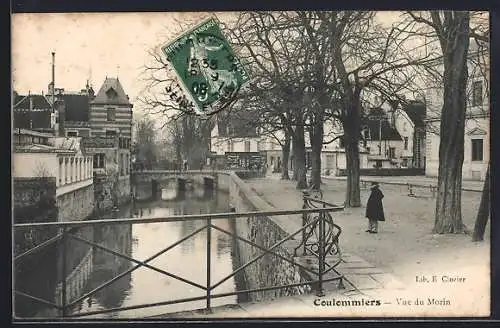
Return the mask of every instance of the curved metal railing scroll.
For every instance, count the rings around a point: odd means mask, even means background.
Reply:
[[[299,244],[294,250],[294,256],[312,256],[317,258],[319,270],[318,275],[324,275],[332,271],[337,272],[339,279],[339,288],[343,288],[342,275],[334,270],[342,262],[342,255],[339,243],[339,238],[342,231],[341,227],[335,223],[330,211],[322,211],[315,213],[303,213],[302,218],[303,222],[302,227],[309,226],[302,233],[302,239]],[[323,200],[323,192],[320,190],[303,190],[303,209],[311,209],[331,207],[338,207]]]

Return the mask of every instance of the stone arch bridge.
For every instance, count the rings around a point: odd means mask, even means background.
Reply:
[[[131,175],[132,192],[135,197],[139,199],[152,197],[154,198],[161,189],[167,187],[174,188],[180,191],[184,191],[194,185],[199,185],[204,186],[205,189],[213,190],[217,188],[219,184],[219,176],[223,174],[227,175],[227,172],[191,170],[184,171],[172,170],[144,170],[142,171],[133,171]],[[139,191],[137,186],[148,186],[147,189],[150,189],[152,194],[147,196],[142,196],[138,195]]]

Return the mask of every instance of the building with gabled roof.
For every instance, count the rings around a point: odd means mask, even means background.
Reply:
[[[54,132],[55,117],[53,113],[51,104],[45,95],[35,94],[21,95],[14,91],[12,100],[13,108],[13,118],[14,128],[21,129],[28,129],[40,132]]]
[[[118,78],[114,78],[106,77],[101,87],[92,102],[93,105],[122,105],[131,108],[131,104],[128,96],[125,92]]]
[[[361,137],[360,141],[362,142],[361,148],[368,152],[367,163],[368,168],[386,168],[399,167],[401,163],[402,152],[404,147],[403,139],[391,120],[391,116],[387,113],[388,111],[381,107],[368,109],[368,113],[361,118]]]
[[[96,94],[92,96],[90,101],[89,122],[91,138],[88,138],[87,147],[88,151],[94,156],[94,171],[96,178],[101,180],[106,179],[107,182],[102,182],[104,186],[109,185],[114,195],[113,205],[118,205],[126,202],[130,196],[131,145],[133,113],[132,110],[133,106],[124,90],[124,89],[118,78],[114,78],[106,77],[103,83]]]
[[[403,139],[403,148],[401,156],[402,160],[401,165],[403,167],[418,168],[425,168],[425,129],[426,107],[424,102],[417,100],[410,100],[401,105],[399,105],[392,115],[393,124]]]

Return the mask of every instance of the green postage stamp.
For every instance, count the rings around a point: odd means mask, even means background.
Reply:
[[[235,94],[243,84],[250,80],[247,72],[234,52],[229,43],[222,33],[217,19],[212,17],[193,28],[185,32],[173,41],[163,46],[162,50],[174,69],[181,83],[185,93],[191,97],[197,113],[204,115],[209,114],[224,106]]]

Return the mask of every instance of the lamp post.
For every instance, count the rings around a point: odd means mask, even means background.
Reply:
[[[380,114],[379,119],[379,155],[381,155],[382,138],[382,117]]]

